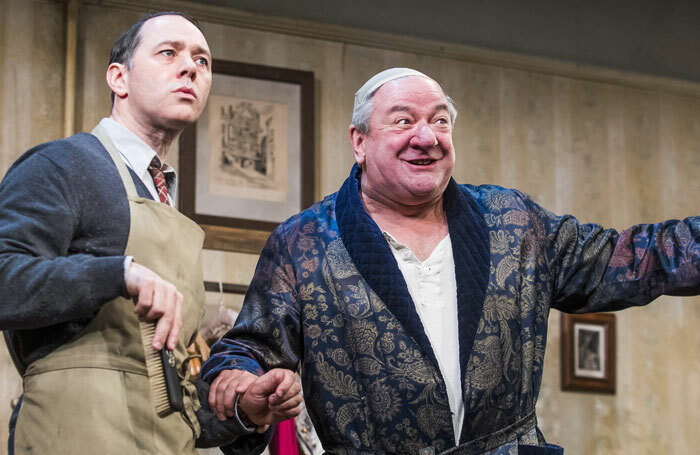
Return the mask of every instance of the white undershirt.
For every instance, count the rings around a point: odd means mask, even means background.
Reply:
[[[449,403],[452,414],[455,442],[458,446],[464,415],[464,405],[462,400],[457,311],[457,296],[454,261],[451,242],[449,234],[439,243],[425,261],[421,262],[409,248],[395,240],[389,233],[384,231],[384,235],[397,262],[426,333],[437,359],[442,376],[446,384]]]

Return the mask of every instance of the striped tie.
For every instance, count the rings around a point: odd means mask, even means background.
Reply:
[[[156,155],[149,166],[148,169],[154,181],[155,186],[157,190],[160,202],[164,203],[168,203],[168,194],[166,186],[165,176],[161,168],[161,161]]]

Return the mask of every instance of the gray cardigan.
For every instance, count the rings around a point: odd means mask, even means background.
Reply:
[[[71,338],[87,325],[103,304],[119,296],[127,296],[124,279],[124,255],[130,227],[129,207],[124,186],[112,159],[97,138],[89,134],[81,133],[72,137],[39,145],[26,152],[9,169],[0,186],[0,329],[8,331],[5,337],[21,372],[30,363],[43,357]],[[132,173],[139,196],[152,198],[141,181]]]

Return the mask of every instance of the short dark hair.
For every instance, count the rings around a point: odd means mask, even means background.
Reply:
[[[116,40],[111,51],[108,66],[114,63],[126,64],[127,68],[131,68],[133,61],[133,55],[140,42],[140,31],[145,22],[156,17],[162,16],[173,15],[180,16],[186,19],[194,25],[201,31],[202,30],[197,19],[187,13],[174,11],[164,11],[155,13],[150,12],[143,15],[138,22],[134,24],[121,34]],[[113,91],[111,94],[112,105],[114,103],[115,95]]]

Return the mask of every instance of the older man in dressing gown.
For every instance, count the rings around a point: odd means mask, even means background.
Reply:
[[[451,177],[454,161],[452,133],[456,110],[437,82],[413,69],[394,68],[375,75],[356,94],[350,137],[357,163],[339,191],[283,223],[272,234],[263,251],[240,316],[234,328],[213,348],[210,360],[204,365],[203,375],[212,385],[210,404],[221,414],[231,407],[231,392],[241,380],[274,368],[301,369],[306,404],[326,452],[336,454],[561,454],[563,449],[548,443],[537,427],[535,407],[542,376],[549,309],[573,313],[608,311],[646,304],[661,294],[695,295],[700,287],[700,218],[674,220],[652,225],[638,225],[619,232],[547,212],[523,193],[495,186],[459,185]]]

